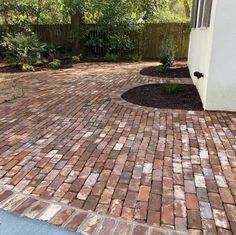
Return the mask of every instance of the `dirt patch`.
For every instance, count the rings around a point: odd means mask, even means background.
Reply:
[[[139,86],[131,89],[126,92],[121,97],[128,102],[139,105],[148,107],[166,109],[176,109],[187,110],[202,111],[203,109],[202,103],[196,88],[194,85],[186,84],[179,84],[179,89],[175,93],[169,94],[165,92],[163,88],[163,84],[146,84],[148,85]]]
[[[173,67],[171,67],[169,71],[165,73],[159,73],[158,70],[158,66],[150,66],[152,67],[147,67],[142,69],[140,72],[141,75],[149,76],[154,77],[160,77],[177,78],[186,78],[190,77],[190,75],[189,70],[187,66],[181,67],[177,66]]]
[[[23,90],[17,81],[16,78],[12,78],[0,77],[0,103],[7,102],[5,101],[10,101],[12,100],[23,96]]]

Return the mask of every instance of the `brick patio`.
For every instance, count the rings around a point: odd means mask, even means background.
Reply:
[[[120,98],[122,91],[139,84],[165,82],[167,78],[142,76],[138,73],[143,67],[154,65],[152,63],[118,64],[82,64],[66,70],[34,73],[21,76],[20,82],[24,88],[25,97],[0,105],[0,208],[57,225],[89,234],[152,234],[220,234],[236,234],[236,114],[223,112],[200,112],[173,110],[163,110],[141,107],[127,103]],[[171,79],[183,83],[192,83],[189,78]]]

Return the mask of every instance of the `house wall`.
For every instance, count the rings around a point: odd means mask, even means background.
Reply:
[[[198,90],[203,103],[204,108],[208,110],[215,110],[236,111],[236,14],[235,16],[236,8],[236,0],[213,0],[211,19],[211,24],[209,28],[200,28],[192,29],[190,39],[190,43],[188,64],[193,81]],[[196,71],[204,73],[204,78],[198,80],[192,75]]]

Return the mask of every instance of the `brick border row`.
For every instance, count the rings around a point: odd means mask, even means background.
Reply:
[[[27,195],[17,191],[14,191],[4,186],[0,186],[0,209],[15,214],[15,215],[41,221],[46,222],[52,225],[67,229],[67,230],[79,232],[83,234],[110,235],[159,235],[165,234],[166,235],[188,235],[187,231],[184,232],[172,230],[165,227],[157,228],[143,224],[118,218],[100,214],[90,211],[86,211],[60,203],[53,201],[49,201],[36,197]]]

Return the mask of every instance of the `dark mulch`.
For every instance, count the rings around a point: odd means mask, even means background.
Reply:
[[[189,70],[187,66],[183,67],[174,67],[170,68],[170,70],[166,73],[158,73],[158,69],[157,71],[158,66],[150,66],[152,67],[147,67],[142,69],[140,72],[141,75],[149,76],[154,77],[160,77],[177,78],[186,78],[190,77],[190,75]]]
[[[34,65],[34,67],[35,71],[39,71],[56,70],[60,70],[70,68],[72,67],[72,64],[70,60],[61,60],[61,66],[58,68],[51,68],[46,64],[40,64]],[[24,73],[26,72],[22,72],[22,65],[3,65],[1,66],[0,67],[0,73]]]
[[[176,109],[187,110],[202,111],[203,109],[202,103],[200,97],[196,88],[194,85],[184,84],[179,84],[179,90],[174,93],[170,94],[164,92],[163,88],[163,84],[149,84],[137,87],[136,87],[129,90],[122,95],[122,98],[128,102],[142,106],[165,109]]]

